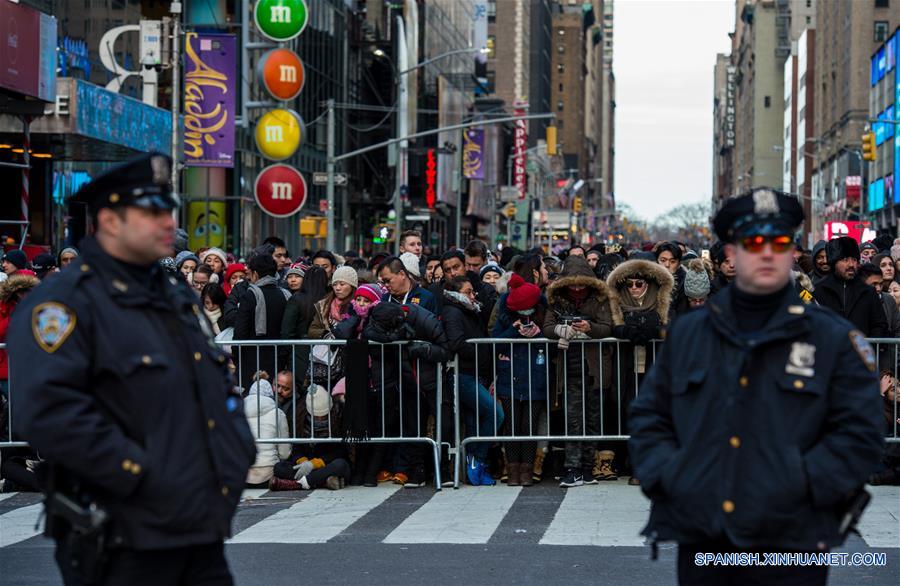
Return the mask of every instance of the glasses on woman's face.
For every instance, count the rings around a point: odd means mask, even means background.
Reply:
[[[639,289],[646,285],[646,281],[642,279],[628,279],[627,284],[628,288]]]

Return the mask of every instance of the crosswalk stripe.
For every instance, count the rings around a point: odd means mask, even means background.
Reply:
[[[320,489],[314,491],[301,501],[290,507],[280,511],[239,533],[228,542],[231,543],[323,543],[337,535],[398,490],[401,486],[393,484],[384,484],[374,488],[349,487],[339,491]]]
[[[36,530],[35,527],[43,509],[43,504],[35,504],[29,506],[21,507],[0,515],[0,548],[8,546],[25,540],[40,534],[42,529],[39,525]]]
[[[639,533],[648,519],[650,503],[637,487],[627,486],[624,481],[614,482],[605,482],[597,486],[580,487],[569,489],[540,543],[554,545],[638,546],[644,545],[644,539]]]
[[[257,498],[270,491],[264,488],[260,489],[248,489],[244,489],[241,495],[241,500],[252,500]]]
[[[859,522],[857,528],[861,536],[868,546],[880,548],[900,548],[900,506],[900,486],[870,486],[866,488],[872,493],[872,499]]]
[[[13,493],[0,493],[0,501],[2,501],[15,496],[19,493],[15,492],[11,492]]]
[[[445,490],[435,495],[426,503],[412,514],[384,539],[384,543],[467,543],[486,543],[499,525],[519,494],[521,488],[492,488],[485,487],[475,489]]]

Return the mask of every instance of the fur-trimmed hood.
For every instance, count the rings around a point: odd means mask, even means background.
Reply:
[[[591,296],[601,303],[606,302],[610,297],[610,292],[606,284],[595,276],[587,262],[581,257],[573,257],[566,260],[563,269],[558,278],[547,287],[546,292],[548,303],[552,305],[557,301],[566,287],[573,286],[584,286],[593,290]]]
[[[621,300],[623,295],[628,295],[623,287],[627,279],[641,277],[656,284],[656,300],[655,309],[660,319],[660,322],[664,324],[668,322],[668,314],[672,299],[672,292],[674,288],[674,278],[665,268],[654,262],[636,259],[627,261],[621,264],[612,271],[607,279],[607,286],[614,325],[624,325],[624,318]]]
[[[0,284],[0,302],[8,303],[14,294],[23,291],[27,291],[35,287],[40,284],[40,280],[34,276],[28,275],[18,275],[14,274]]]

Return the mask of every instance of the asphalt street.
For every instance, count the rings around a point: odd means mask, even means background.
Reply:
[[[457,491],[405,490],[387,484],[374,489],[351,488],[336,492],[326,491],[283,493],[248,491],[235,519],[234,536],[225,550],[237,584],[276,586],[302,583],[333,584],[388,582],[436,585],[483,584],[599,584],[636,585],[675,583],[675,547],[662,543],[657,561],[650,561],[650,550],[637,534],[646,519],[647,502],[638,490],[621,481],[563,491],[549,482],[532,488],[490,487],[464,487]],[[52,556],[52,542],[37,534],[34,525],[40,510],[38,495],[17,494],[0,499],[0,585],[60,584]],[[900,488],[874,487],[875,498],[860,526],[863,537],[852,536],[842,551],[886,552],[887,566],[878,568],[832,568],[830,585],[896,585],[900,580]]]

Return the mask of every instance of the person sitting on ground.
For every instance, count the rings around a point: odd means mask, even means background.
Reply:
[[[318,488],[326,488],[336,490],[343,488],[350,479],[351,469],[345,443],[320,442],[313,443],[296,444],[288,459],[275,465],[274,474],[268,485],[271,491],[306,490]],[[327,390],[317,384],[306,395],[302,417],[297,423],[298,437],[305,438],[337,438],[340,427],[340,414]]]
[[[278,408],[275,398],[275,393],[268,379],[268,375],[264,370],[255,374],[247,395],[244,400],[244,413],[254,438],[257,442],[257,456],[253,465],[248,471],[246,483],[249,488],[267,487],[273,476],[275,464],[289,457],[291,453],[291,444],[258,443],[258,440],[266,440],[287,437],[289,433],[288,421],[284,412]]]

